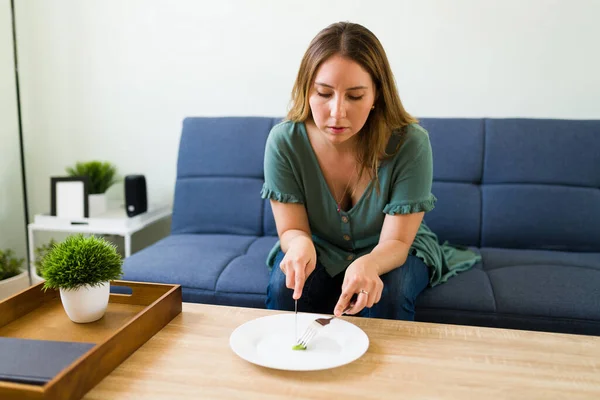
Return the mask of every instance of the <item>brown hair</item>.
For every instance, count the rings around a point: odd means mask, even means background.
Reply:
[[[303,122],[312,117],[309,104],[309,95],[317,71],[322,63],[334,55],[340,55],[356,62],[369,72],[375,85],[375,106],[358,135],[358,149],[357,160],[359,164],[359,180],[366,168],[371,178],[375,180],[375,186],[379,194],[379,185],[377,172],[380,160],[393,155],[386,153],[386,146],[392,132],[400,130],[408,124],[417,122],[416,118],[407,113],[402,104],[397,91],[395,81],[385,52],[380,42],[374,34],[366,28],[358,24],[346,22],[337,22],[319,32],[311,42],[302,59],[296,80],[292,92],[291,106],[287,116],[288,121]]]

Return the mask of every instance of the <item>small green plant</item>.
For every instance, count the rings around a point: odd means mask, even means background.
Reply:
[[[114,184],[118,182],[117,173],[117,168],[112,164],[108,162],[94,161],[88,162],[77,162],[74,167],[67,167],[66,170],[69,176],[73,177],[78,176],[87,176],[89,180],[89,194],[103,194]]]
[[[0,281],[11,278],[18,275],[23,272],[23,268],[24,258],[19,259],[14,256],[14,252],[10,249],[5,250],[0,250]]]
[[[55,244],[42,261],[42,269],[45,280],[44,289],[75,289],[84,285],[97,286],[105,282],[117,279],[122,276],[122,259],[116,250],[116,246],[104,239],[93,236],[85,237],[81,234],[68,236],[63,242]]]
[[[53,247],[56,243],[54,239],[51,239],[49,242],[40,246],[35,249],[35,258],[34,265],[36,270],[36,274],[40,277],[43,277],[42,262],[43,259]]]

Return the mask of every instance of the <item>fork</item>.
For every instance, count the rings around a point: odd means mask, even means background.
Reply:
[[[307,347],[309,342],[314,338],[321,328],[328,325],[336,316],[325,318],[319,318],[312,321],[306,329],[301,337],[297,340],[296,346],[302,346],[305,350]],[[340,316],[347,312],[354,305],[351,305],[345,309]]]

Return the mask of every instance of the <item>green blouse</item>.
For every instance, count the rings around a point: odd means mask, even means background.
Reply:
[[[427,131],[417,124],[410,124],[401,134],[392,134],[388,144],[388,152],[392,152],[400,144],[400,148],[394,156],[382,162],[379,168],[380,194],[373,187],[373,181],[368,185],[363,195],[349,211],[337,210],[337,204],[330,191],[308,137],[304,123],[285,121],[272,128],[266,143],[264,163],[265,180],[260,197],[288,203],[300,203],[305,205],[318,260],[332,277],[344,271],[355,259],[371,252],[377,244],[386,214],[404,214],[431,211],[437,199],[431,192],[433,163],[431,147]],[[420,257],[432,270],[430,284],[433,286],[444,281],[450,276],[469,268],[480,260],[479,256],[469,250],[454,248],[446,243],[440,246],[435,235],[422,222],[410,252]],[[274,259],[280,248],[279,240],[267,257],[267,265],[272,268]]]

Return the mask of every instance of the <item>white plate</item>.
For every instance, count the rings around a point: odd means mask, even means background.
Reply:
[[[369,340],[366,334],[358,327],[341,319],[333,319],[330,324],[320,329],[319,334],[313,338],[306,350],[291,350],[296,340],[294,313],[286,313],[259,318],[245,323],[234,330],[230,337],[230,346],[235,353],[242,358],[252,363],[266,367],[283,370],[306,371],[329,369],[347,364],[361,357],[367,350],[369,346]],[[306,328],[314,319],[328,316],[306,313],[298,313],[298,335],[302,334]]]

